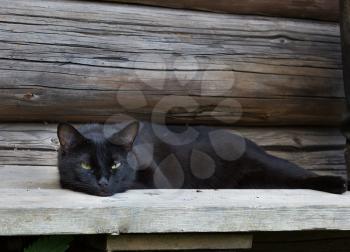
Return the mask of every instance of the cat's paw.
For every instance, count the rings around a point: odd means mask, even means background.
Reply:
[[[337,194],[341,194],[347,191],[347,182],[344,178],[337,176],[316,176],[318,177],[314,177],[306,179],[307,187],[308,188],[321,191]]]

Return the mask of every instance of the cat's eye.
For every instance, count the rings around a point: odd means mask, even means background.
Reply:
[[[117,169],[121,166],[121,162],[116,162],[118,161],[114,162],[112,166],[111,167],[112,170],[116,170]]]
[[[82,168],[88,170],[92,169],[91,168],[90,164],[83,162],[82,161],[81,166]]]

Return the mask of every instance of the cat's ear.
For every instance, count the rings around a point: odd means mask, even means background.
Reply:
[[[108,140],[113,144],[116,145],[121,146],[127,149],[131,149],[132,146],[137,135],[139,127],[139,122],[136,121],[129,124],[124,128],[118,132],[113,134]]]
[[[75,129],[72,125],[65,123],[59,123],[57,129],[57,133],[59,141],[61,146],[64,150],[68,150],[77,146],[81,144],[85,141],[85,138],[80,134],[78,130]]]

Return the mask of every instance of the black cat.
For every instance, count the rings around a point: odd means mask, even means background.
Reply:
[[[86,125],[78,130],[68,124],[58,124],[58,136],[60,143],[58,162],[61,187],[98,196],[108,196],[131,189],[162,189],[166,188],[197,189],[261,188],[278,189],[311,189],[340,194],[346,192],[346,182],[344,178],[333,176],[320,176],[285,160],[269,155],[253,142],[236,134],[232,130],[198,126],[188,128],[184,126],[166,126],[144,122],[133,122],[118,130],[110,126],[96,124]]]

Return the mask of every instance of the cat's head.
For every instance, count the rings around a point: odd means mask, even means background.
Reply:
[[[121,130],[116,132],[109,137],[105,137],[102,125],[88,125],[78,130],[71,125],[66,123],[62,123],[58,125],[57,132],[60,145],[58,156],[58,164],[61,186],[64,188],[100,196],[109,196],[127,190],[133,181],[135,176],[135,172],[128,164],[127,159],[127,155],[131,148],[137,134],[139,126],[138,122],[133,122]]]

